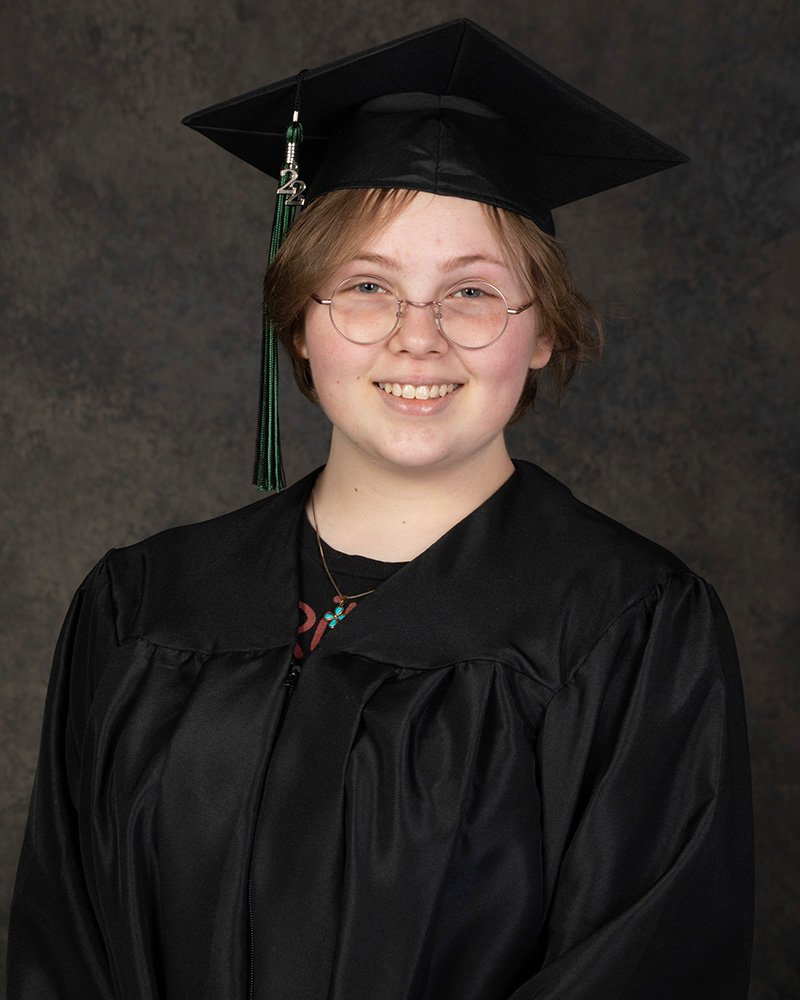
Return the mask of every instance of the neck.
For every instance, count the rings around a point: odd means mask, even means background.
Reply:
[[[456,466],[433,469],[408,469],[382,465],[363,456],[353,457],[349,450],[338,447],[335,433],[328,461],[314,488],[316,513],[320,535],[333,549],[385,561],[407,561],[414,558],[491,496],[515,471],[501,438],[498,446],[476,454]]]

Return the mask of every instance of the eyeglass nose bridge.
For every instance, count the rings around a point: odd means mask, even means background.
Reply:
[[[442,303],[440,300],[431,300],[426,302],[422,302],[406,299],[397,299],[397,307],[395,333],[404,318],[407,306],[418,308],[431,308],[437,328],[441,334],[447,339],[441,326],[442,311],[441,313]]]

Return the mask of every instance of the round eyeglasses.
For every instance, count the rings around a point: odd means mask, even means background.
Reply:
[[[399,327],[409,307],[431,309],[438,330],[447,341],[457,347],[474,350],[490,346],[503,335],[510,316],[517,315],[532,307],[533,301],[511,309],[504,295],[497,287],[482,279],[468,278],[453,285],[437,300],[421,302],[398,298],[393,290],[379,277],[368,275],[356,275],[342,280],[327,299],[314,294],[310,297],[319,304],[328,306],[332,324],[340,335],[354,344],[373,345],[389,338]]]

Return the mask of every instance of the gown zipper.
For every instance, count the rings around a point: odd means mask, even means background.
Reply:
[[[248,875],[247,895],[249,949],[248,962],[249,966],[248,983],[248,1000],[254,1000],[254,938],[253,915],[252,886],[252,868],[255,843],[255,827],[253,833],[253,844],[251,848]],[[270,760],[275,748],[283,723],[291,696],[293,692],[300,674],[299,664],[292,658],[290,662],[289,670],[281,684],[286,690],[279,720],[270,755]],[[255,820],[257,827],[258,815]]]

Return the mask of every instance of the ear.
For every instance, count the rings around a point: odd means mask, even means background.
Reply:
[[[304,328],[304,324],[300,324],[298,329],[293,336],[293,341],[295,349],[298,355],[305,360],[309,360],[309,355],[307,347]]]
[[[550,360],[553,352],[554,338],[553,334],[550,330],[539,329],[536,334],[534,348],[531,360],[529,365],[529,369],[534,370],[544,368]]]

